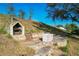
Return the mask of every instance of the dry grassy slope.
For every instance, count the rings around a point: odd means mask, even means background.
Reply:
[[[18,20],[25,26],[26,32],[41,32],[48,31],[52,28],[50,26],[42,23],[31,20],[25,20],[17,18],[17,20]],[[49,27],[49,28],[48,29],[48,27]]]
[[[7,16],[2,14],[0,14],[0,28],[6,26],[4,25],[8,25],[9,21],[10,20],[8,14]]]
[[[68,38],[69,42],[68,43],[68,54],[72,56],[77,56],[78,55],[79,57],[79,40],[77,39],[72,38]]]
[[[35,54],[35,50],[31,48],[26,46],[26,47],[24,47],[20,45],[20,42],[18,42],[12,39],[9,34],[2,34],[4,32],[2,28],[4,28],[7,27],[9,24],[10,23],[10,20],[8,15],[3,15],[3,14],[0,14],[0,55],[34,55]],[[33,21],[32,20],[30,21],[30,20],[23,20],[23,19],[19,19],[18,17],[17,20],[19,20],[24,26],[26,30],[26,32],[41,32],[41,31],[45,31],[40,29],[40,28],[44,28],[47,29],[47,26],[37,22]],[[3,31],[3,32],[2,31]],[[2,32],[2,33],[1,32]]]
[[[20,43],[12,39],[10,36],[6,35],[1,35],[0,33],[0,55],[4,55],[2,56],[6,55],[10,55],[8,56],[13,55],[34,55],[35,54],[35,50],[31,48],[26,46],[26,47],[21,46]]]
[[[17,20],[21,22],[24,26],[26,30],[26,32],[41,32],[47,30],[45,31],[49,31],[50,30],[46,27],[50,27],[42,23],[37,22],[30,20],[26,20],[17,18]],[[0,14],[0,28],[8,26],[10,22],[10,19],[8,15],[6,15]]]
[[[4,28],[9,25],[10,21],[9,17],[6,15],[0,14],[0,30],[1,28],[0,33],[0,55],[34,55],[35,54],[35,50],[31,48],[27,47],[24,47],[20,45],[20,42],[18,42],[12,39],[10,35],[8,34],[1,34],[3,33],[2,30],[3,32],[2,28]],[[23,21],[24,25],[26,25],[26,23],[27,22]],[[28,25],[27,24],[27,26],[28,26]]]

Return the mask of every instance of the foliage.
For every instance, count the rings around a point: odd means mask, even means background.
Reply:
[[[79,27],[78,29],[74,29],[71,33],[72,34],[79,35]]]
[[[67,30],[67,31],[71,33],[72,31],[78,29],[78,26],[75,24],[66,24],[65,27]]]
[[[63,27],[63,25],[58,25],[55,27]]]
[[[71,3],[72,4],[66,3],[49,3],[48,6],[47,10],[48,14],[47,18],[48,17],[52,18],[52,20],[56,21],[54,20],[60,20],[58,19],[63,20],[72,20],[72,22],[79,22],[78,17],[79,19],[79,4]]]

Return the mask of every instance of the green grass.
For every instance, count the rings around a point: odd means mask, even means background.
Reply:
[[[0,34],[6,34],[7,32],[3,29],[5,28],[0,28]]]
[[[64,52],[65,52],[69,51],[67,50],[67,46],[65,47],[59,47],[59,49],[60,49]]]

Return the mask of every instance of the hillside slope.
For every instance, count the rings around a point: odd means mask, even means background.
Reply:
[[[10,19],[8,15],[6,15],[0,14],[0,55],[29,55],[27,56],[34,55],[35,54],[35,50],[32,48],[25,46],[27,47],[25,47],[20,44],[20,42],[15,41],[9,34],[5,34],[6,32],[6,27],[8,27],[10,23]],[[47,28],[49,27],[48,26],[42,23],[37,22],[30,20],[25,20],[17,18],[18,22],[19,21],[24,25],[26,33],[32,33],[39,32],[50,31],[48,29],[52,27]]]
[[[31,20],[26,20],[18,18],[16,18],[17,20],[21,22],[24,26],[25,27],[25,31],[28,33],[39,32],[46,32],[44,31],[49,32],[50,32],[52,28],[51,26],[41,23]],[[10,23],[11,20],[9,16],[8,15],[0,14],[0,30],[2,30],[4,28],[8,27]]]
[[[21,45],[20,46],[20,42],[16,41],[9,36],[7,35],[1,35],[0,33],[0,56],[18,56],[27,55],[25,56],[29,55],[27,56],[34,55],[35,54],[35,50],[32,48],[25,46],[27,47],[25,47]]]

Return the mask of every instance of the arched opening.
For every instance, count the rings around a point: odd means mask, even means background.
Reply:
[[[22,33],[22,27],[18,22],[17,24],[13,26],[13,35],[21,35]]]

